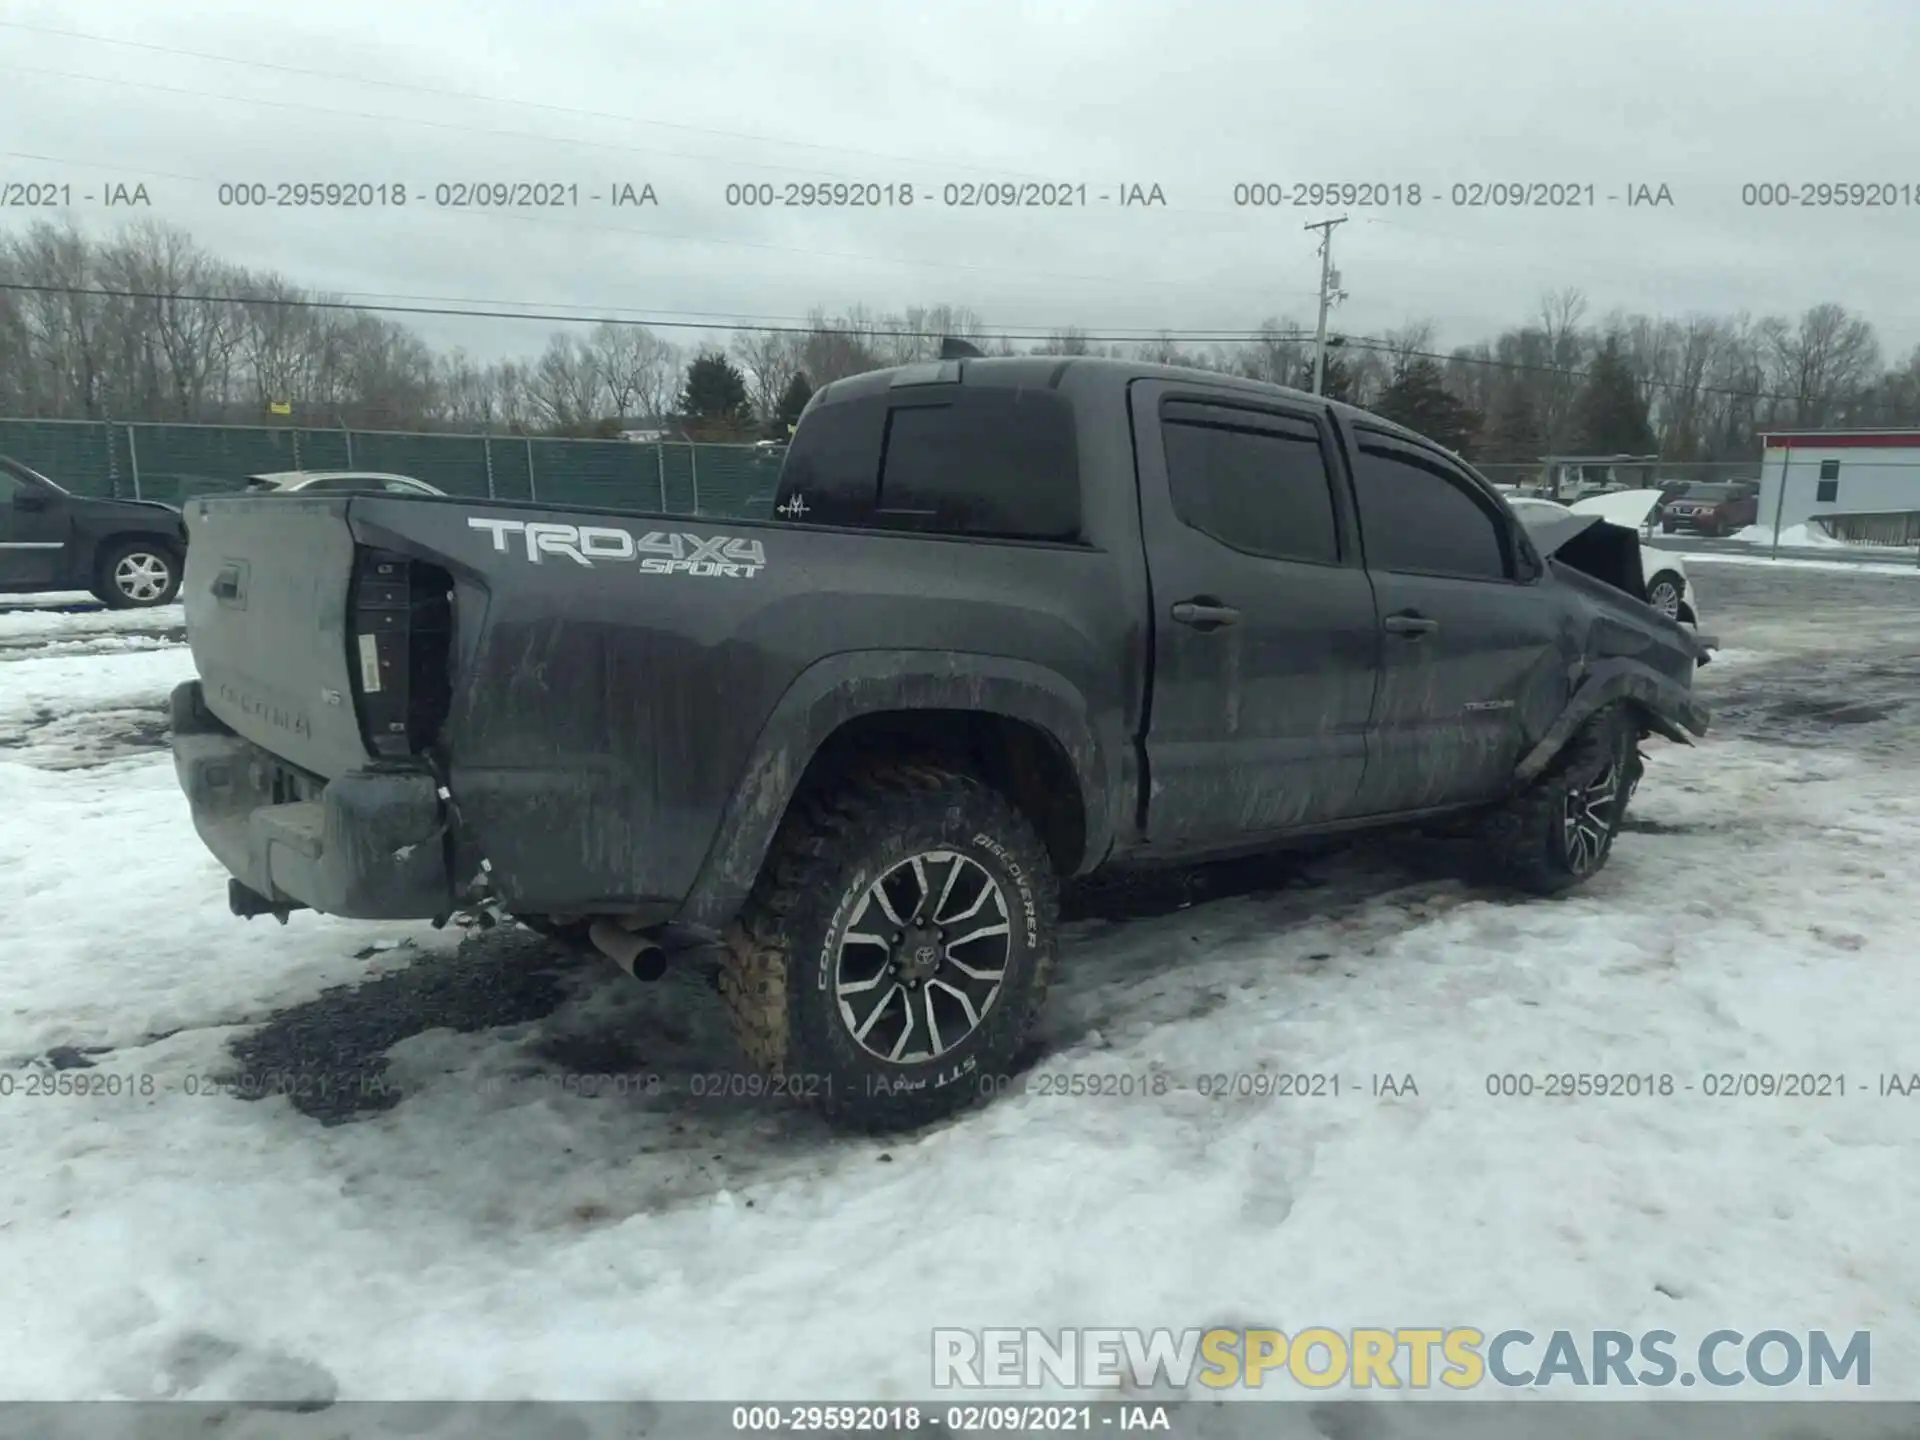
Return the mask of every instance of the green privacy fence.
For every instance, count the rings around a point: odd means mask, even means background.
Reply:
[[[9,455],[80,495],[180,503],[186,497],[237,490],[250,474],[299,469],[358,469],[407,474],[454,495],[734,518],[770,516],[782,452],[752,446],[558,439],[331,429],[0,419],[0,455]]]

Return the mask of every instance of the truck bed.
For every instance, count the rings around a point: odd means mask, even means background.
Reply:
[[[1091,547],[880,534],[463,499],[367,496],[206,496],[187,507],[193,541],[183,597],[202,704],[212,726],[325,788],[374,773],[424,776],[449,791],[448,889],[486,861],[497,897],[551,911],[675,911],[694,890],[727,815],[789,793],[848,676],[874,688],[889,685],[899,652],[948,652],[957,701],[992,675],[1062,674],[1106,711],[1108,744],[1125,742],[1119,719],[1133,707],[1110,656],[1131,651],[1130,617],[1113,613],[1115,559]],[[1069,701],[1091,752],[1093,723],[1078,695]],[[234,836],[206,837],[233,869]],[[294,844],[277,833],[248,842],[262,851]],[[262,823],[311,832],[311,816]],[[271,864],[253,859],[237,873],[270,874]]]

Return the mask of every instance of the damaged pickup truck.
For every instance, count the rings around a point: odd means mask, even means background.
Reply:
[[[1014,1062],[1054,968],[1057,882],[1103,869],[1243,854],[1341,831],[1441,823],[1473,833],[1495,879],[1544,895],[1578,885],[1607,862],[1652,734],[1685,743],[1708,726],[1691,684],[1705,645],[1646,603],[1636,534],[1583,516],[1531,536],[1484,478],[1447,451],[1371,414],[1258,382],[1117,360],[948,358],[842,379],[812,397],[785,459],[772,520],[747,521],[388,494],[201,498],[188,505],[187,629],[199,677],[173,695],[173,756],[200,837],[229,872],[235,913],[431,919],[480,912],[582,939],[648,978],[685,936],[725,937],[720,985],[746,1055],[840,1121],[868,1129],[921,1123],[983,1095]]]

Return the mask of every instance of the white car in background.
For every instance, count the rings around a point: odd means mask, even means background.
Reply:
[[[413,477],[383,472],[361,471],[291,471],[258,474],[248,477],[245,488],[247,493],[288,493],[321,494],[362,492],[371,490],[397,494],[442,496],[445,492]]]
[[[1660,490],[1646,489],[1604,493],[1566,505],[1549,500],[1507,494],[1506,501],[1523,524],[1530,526],[1570,515],[1595,515],[1608,522],[1641,533],[1641,561],[1649,603],[1669,617],[1686,624],[1698,625],[1698,613],[1690,583],[1680,554],[1648,545],[1653,519],[1664,496]]]

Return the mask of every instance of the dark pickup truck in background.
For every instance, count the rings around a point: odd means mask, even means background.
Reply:
[[[179,510],[157,502],[131,501],[76,496],[17,460],[0,455],[0,593],[30,593],[69,590],[87,590],[111,608],[151,608],[173,602],[181,586],[187,534]]]
[[[1485,480],[1445,450],[1367,413],[1252,381],[1118,360],[955,359],[855,376],[816,393],[785,457],[774,521],[748,522],[389,495],[198,499],[188,505],[187,629],[199,676],[174,694],[174,757],[198,832],[231,873],[235,913],[437,918],[482,907],[584,939],[645,976],[680,929],[726,937],[722,987],[746,1053],[838,1118],[868,1127],[916,1123],[958,1108],[1013,1062],[1054,964],[1056,881],[1108,867],[1232,856],[1338,831],[1444,821],[1475,834],[1493,877],[1541,894],[1574,886],[1604,864],[1642,767],[1641,740],[1705,734],[1707,715],[1690,691],[1703,643],[1645,603],[1636,534],[1583,516],[1528,534]]]

